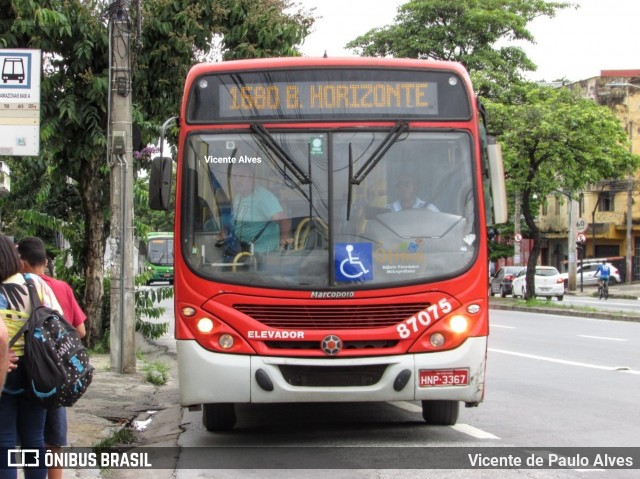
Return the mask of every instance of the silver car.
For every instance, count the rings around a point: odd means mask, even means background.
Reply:
[[[578,262],[577,269],[576,284],[587,286],[597,285],[599,279],[594,275],[601,264],[601,262],[583,262],[582,268]],[[612,285],[621,282],[621,277],[618,269],[610,263],[607,263],[610,269],[610,284]],[[563,279],[566,287],[568,283],[568,273],[560,273]]]

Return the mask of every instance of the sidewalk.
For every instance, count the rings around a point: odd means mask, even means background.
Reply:
[[[516,302],[509,299],[490,297],[490,309],[502,310],[525,311],[547,314],[568,315],[578,315],[591,318],[629,321],[640,322],[640,282],[637,281],[630,284],[618,284],[610,286],[608,300],[622,299],[639,300],[636,312],[595,311],[587,310],[584,308],[573,307],[565,302],[559,302],[555,301],[549,302],[543,306],[529,306],[522,303],[524,302]],[[581,292],[579,284],[575,292],[566,291],[565,296],[581,296],[596,297],[597,293],[597,286],[584,286]]]
[[[110,370],[110,358],[108,354],[91,355],[91,361],[96,369],[93,382],[85,395],[72,407],[68,409],[68,433],[69,447],[93,447],[122,428],[130,429],[135,434],[137,446],[176,446],[179,438],[182,411],[179,402],[176,355],[173,337],[166,336],[155,342],[149,342],[137,335],[136,350],[143,355],[137,362],[137,374],[120,374]],[[140,479],[153,478],[168,479],[174,477],[174,470],[115,469],[107,471],[96,469],[70,469],[64,471],[63,479],[99,479],[105,477],[109,479]],[[157,387],[146,380],[144,365],[158,360],[168,366],[170,378],[166,384]],[[611,286],[610,298],[640,299],[640,281],[630,285],[622,284]],[[518,307],[495,298],[491,302],[491,309],[512,309],[533,310],[538,308]],[[541,313],[574,314],[571,309],[539,308]],[[580,312],[585,316],[613,319],[611,314],[595,312]],[[582,292],[568,293],[587,297],[595,294],[595,287],[584,287]],[[638,307],[640,321],[640,301]]]
[[[69,447],[93,447],[122,428],[128,428],[135,434],[137,446],[176,446],[180,432],[181,410],[179,403],[176,355],[166,347],[156,343],[150,343],[137,334],[136,339],[136,350],[142,354],[142,359],[137,359],[137,374],[120,374],[110,370],[110,358],[108,354],[91,354],[91,361],[95,368],[94,379],[86,394],[72,407],[67,409],[68,415],[68,435]],[[107,472],[109,479],[132,478],[173,478],[173,471],[130,469],[114,469]],[[144,365],[156,361],[160,361],[169,367],[169,380],[165,385],[156,386],[147,381]],[[99,478],[104,476],[99,469],[72,469],[64,471],[63,479],[72,479]]]
[[[609,286],[609,298],[640,299],[640,281],[636,281],[629,284],[623,283],[612,285]],[[581,296],[596,296],[597,292],[597,286],[583,286],[582,291],[580,290],[580,286],[578,282],[576,292],[567,292],[567,294],[573,294]],[[640,303],[639,305],[639,311],[640,309]]]

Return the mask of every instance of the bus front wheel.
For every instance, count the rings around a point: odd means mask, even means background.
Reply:
[[[204,427],[211,432],[229,431],[233,428],[236,422],[236,417],[234,405],[233,403],[212,403],[203,405],[203,414],[202,419]]]
[[[433,425],[451,426],[456,424],[458,418],[460,402],[451,400],[422,400],[422,415],[424,419],[428,424]]]

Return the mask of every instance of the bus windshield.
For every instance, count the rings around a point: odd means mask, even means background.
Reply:
[[[173,246],[173,236],[168,236],[166,237],[159,237],[149,238],[148,243],[148,255],[147,259],[150,264],[157,266],[173,266],[174,261]]]
[[[182,177],[181,243],[187,264],[195,274],[214,281],[245,285],[291,289],[388,287],[446,279],[460,274],[471,266],[477,254],[477,218],[474,182],[475,172],[471,134],[464,130],[431,131],[405,128],[394,134],[387,128],[360,127],[356,129],[280,130],[242,132],[193,132],[186,138]],[[291,238],[288,249],[280,247],[284,235]]]

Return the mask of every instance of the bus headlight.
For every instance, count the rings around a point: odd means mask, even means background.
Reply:
[[[457,315],[452,317],[449,321],[451,331],[458,334],[463,333],[468,330],[468,321],[466,317],[459,315]]]
[[[430,337],[430,344],[435,348],[439,348],[443,346],[445,342],[445,338],[443,334],[438,332],[433,334]]]
[[[208,318],[202,318],[198,320],[197,327],[198,331],[202,333],[210,333],[213,329],[214,324],[212,320]]]
[[[230,349],[234,344],[234,340],[232,336],[228,334],[222,334],[218,340],[218,342],[219,346],[223,349]]]

